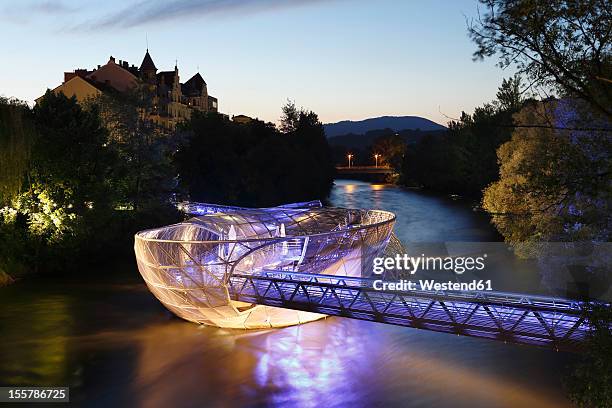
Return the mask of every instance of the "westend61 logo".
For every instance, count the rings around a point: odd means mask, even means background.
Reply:
[[[423,254],[419,257],[413,257],[406,254],[402,255],[398,254],[394,257],[378,257],[373,260],[373,274],[382,275],[385,271],[406,272],[413,276],[417,271],[451,271],[459,275],[467,271],[482,271],[485,267],[485,261],[487,254],[477,257],[466,256],[456,257],[427,257]],[[378,290],[405,291],[421,290],[430,291],[448,290],[465,291],[492,291],[491,280],[474,280],[470,282],[437,282],[431,279],[414,281],[403,279],[395,282],[377,280],[373,281],[373,289]]]
[[[478,257],[427,257],[423,254],[419,257],[413,257],[406,254],[402,255],[398,254],[394,257],[380,257],[374,258],[373,269],[373,273],[378,275],[382,274],[387,270],[393,270],[410,272],[411,276],[419,270],[430,271],[436,270],[441,271],[452,271],[458,274],[462,274],[466,271],[481,270],[485,268],[485,259],[488,254]]]

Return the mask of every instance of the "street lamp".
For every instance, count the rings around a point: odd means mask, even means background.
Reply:
[[[353,155],[349,153],[347,156],[348,160],[348,166],[350,169],[351,165],[351,160],[353,156]]]
[[[375,160],[375,167],[378,167],[378,159],[380,156],[379,154],[375,154],[374,156]]]

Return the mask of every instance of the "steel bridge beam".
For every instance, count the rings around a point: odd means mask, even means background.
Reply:
[[[580,347],[589,329],[582,307],[578,302],[563,299],[495,292],[480,292],[378,291],[373,289],[369,279],[351,278],[276,271],[250,275],[232,275],[229,283],[230,295],[232,299],[246,302],[346,317],[468,336],[492,339],[515,343],[549,347],[559,350],[574,350]]]

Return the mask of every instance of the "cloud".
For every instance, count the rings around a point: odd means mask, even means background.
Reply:
[[[227,15],[250,14],[276,9],[288,8],[322,2],[331,0],[164,0],[142,1],[136,4],[126,7],[120,11],[108,14],[100,18],[85,22],[73,27],[73,31],[87,31],[104,29],[129,28],[154,23],[173,21],[180,19],[190,19],[201,17]]]
[[[6,5],[0,9],[0,19],[20,24],[25,24],[36,18],[43,18],[51,16],[58,16],[71,14],[79,10],[78,8],[67,5],[64,1],[56,0],[48,0],[46,1],[40,1],[20,2],[15,5]]]
[[[39,12],[45,14],[67,14],[75,12],[77,9],[66,5],[63,1],[52,1],[48,0],[50,1],[37,2],[30,5],[29,8],[32,12]]]

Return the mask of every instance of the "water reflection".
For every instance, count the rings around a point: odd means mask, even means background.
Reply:
[[[10,304],[5,304],[7,299],[3,299],[3,307],[0,312],[1,331],[3,338],[0,350],[0,378],[5,382],[13,384],[26,384],[43,379],[50,384],[60,384],[65,380],[66,364],[68,349],[67,339],[70,333],[72,321],[69,312],[68,299],[60,295],[44,295],[29,299],[31,307],[27,308],[17,308]],[[10,336],[10,333],[21,333],[21,336]]]
[[[350,194],[354,192],[356,188],[356,185],[351,183],[347,183],[343,185],[344,189],[344,192]]]
[[[334,188],[330,197],[330,202],[334,205],[342,207],[365,208],[375,208],[394,212],[398,217],[396,225],[396,234],[404,243],[417,242],[464,241],[499,241],[503,239],[489,223],[489,219],[483,214],[474,212],[471,205],[463,201],[453,201],[442,196],[418,193],[391,185],[375,184],[351,180],[336,180]]]

